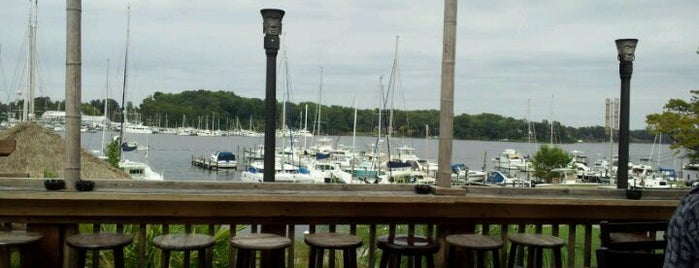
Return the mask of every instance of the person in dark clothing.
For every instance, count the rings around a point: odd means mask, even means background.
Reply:
[[[699,187],[696,187],[685,196],[669,221],[667,233],[667,244],[665,252],[664,268],[699,268]]]

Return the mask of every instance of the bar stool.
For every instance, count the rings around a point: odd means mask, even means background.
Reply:
[[[184,251],[186,256],[187,256],[183,262],[183,267],[190,267],[189,259],[188,257],[190,251],[197,251],[199,264],[198,267],[211,267],[212,260],[209,260],[206,250],[213,247],[215,240],[213,236],[204,234],[189,233],[190,230],[188,225],[187,233],[165,234],[153,238],[152,243],[158,248],[162,250],[161,259],[161,267],[165,268],[169,267],[170,255],[171,251]]]
[[[81,268],[85,267],[86,257],[87,250],[91,250],[93,255],[93,263],[92,267],[99,267],[98,256],[100,250],[113,250],[114,260],[114,267],[119,268],[124,268],[124,257],[123,248],[133,242],[133,236],[121,233],[107,233],[98,232],[94,233],[85,233],[73,235],[66,239],[66,244],[72,248],[76,249],[78,253],[78,259],[75,266]]]
[[[554,236],[541,234],[521,233],[509,234],[509,240],[511,243],[510,251],[508,259],[508,268],[514,267],[515,260],[518,248],[522,248],[522,254],[524,254],[524,249],[527,248],[527,267],[535,267],[540,268],[543,264],[543,249],[551,249],[553,252],[553,259],[556,268],[562,268],[562,260],[561,249],[565,244],[563,239]],[[518,263],[517,266],[523,266],[523,263]]]
[[[377,238],[377,247],[382,250],[382,255],[379,268],[389,267],[396,268],[400,267],[401,256],[408,256],[409,262],[419,267],[424,256],[428,267],[435,267],[433,255],[439,251],[440,247],[439,243],[430,237],[418,236],[414,235],[414,225],[408,225],[409,230],[407,235],[395,235],[395,225],[389,226],[389,234]]]
[[[449,247],[448,252],[448,260],[450,267],[458,267],[455,251],[459,248],[464,249],[466,251],[467,256],[472,257],[474,250],[477,256],[476,261],[478,268],[485,268],[485,253],[490,252],[492,253],[493,263],[493,267],[500,268],[499,251],[503,244],[503,243],[500,239],[496,239],[489,236],[476,234],[453,234],[446,237],[446,241]],[[469,262],[473,263],[473,259],[469,258]]]
[[[284,250],[291,245],[291,240],[287,237],[269,233],[253,233],[249,234],[238,235],[230,239],[230,245],[237,250],[236,264],[235,267],[240,268],[250,268],[255,267],[257,250],[261,253],[269,253],[270,259],[269,258],[270,263],[265,267],[277,267],[281,268],[285,267],[284,256]]]
[[[324,252],[326,249],[331,250],[342,250],[343,254],[343,268],[357,268],[356,249],[362,245],[363,241],[357,235],[333,233],[316,233],[305,235],[304,241],[310,248],[308,263],[308,268],[323,267]]]
[[[20,253],[20,267],[31,267],[30,260],[31,255],[27,251],[27,246],[42,239],[42,235],[34,232],[16,231],[0,231],[0,267],[10,267],[11,259],[11,252],[12,248],[17,248]]]

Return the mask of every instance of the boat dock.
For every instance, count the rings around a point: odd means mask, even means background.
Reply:
[[[221,162],[212,160],[210,157],[200,156],[196,156],[192,155],[191,160],[191,164],[198,167],[211,170],[237,170],[237,163],[235,162],[227,163],[229,162]]]

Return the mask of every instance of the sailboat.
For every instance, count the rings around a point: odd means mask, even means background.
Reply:
[[[138,146],[129,144],[125,139],[121,140],[119,168],[130,174],[133,179],[152,180],[163,180],[163,175],[154,171],[148,164],[129,160],[125,158],[123,152],[131,150],[135,150]],[[130,6],[128,9],[126,45],[124,63],[124,70],[122,94],[122,113],[123,119],[121,123],[120,136],[118,137],[124,137],[125,122],[127,121],[127,117],[124,111],[124,107],[126,92],[128,68],[128,58],[130,19]],[[145,156],[147,159],[148,154],[146,150]]]

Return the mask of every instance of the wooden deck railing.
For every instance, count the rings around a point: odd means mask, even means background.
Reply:
[[[126,225],[136,235],[130,267],[143,267],[158,261],[149,241],[150,235],[157,233],[160,224],[213,226],[219,238],[214,254],[230,258],[227,240],[237,232],[225,233],[225,230],[256,229],[258,225],[277,226],[273,230],[284,232],[297,242],[304,235],[294,230],[303,229],[337,228],[345,231],[362,233],[365,237],[360,264],[364,267],[375,267],[377,253],[374,240],[391,224],[417,224],[422,232],[443,239],[446,234],[460,232],[475,232],[500,236],[505,242],[509,233],[518,232],[550,233],[567,239],[564,262],[567,267],[594,267],[594,247],[598,242],[595,225],[602,220],[619,221],[668,220],[686,190],[646,191],[642,200],[626,200],[624,191],[613,189],[537,189],[469,187],[460,195],[422,195],[414,193],[414,185],[341,185],[257,184],[222,182],[155,182],[124,180],[96,180],[97,186],[93,192],[44,191],[41,179],[0,179],[0,222],[26,223],[28,229],[44,233],[45,237],[35,250],[41,251],[42,267],[59,267],[67,254],[63,253],[63,240],[65,235],[76,231],[76,224],[113,224]],[[298,243],[289,253],[290,268],[303,266],[305,245]],[[502,250],[500,258],[505,259],[506,250]],[[216,267],[226,267],[227,263],[218,263]]]

